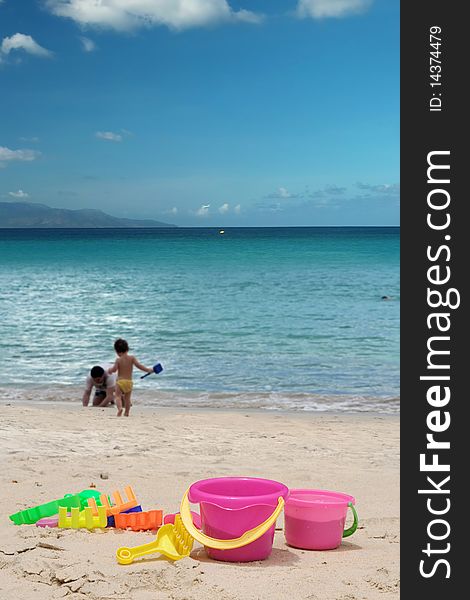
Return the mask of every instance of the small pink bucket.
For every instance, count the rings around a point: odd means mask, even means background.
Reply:
[[[287,544],[294,547],[311,550],[324,550],[337,548],[341,544],[342,538],[350,536],[356,531],[358,523],[357,513],[354,508],[355,498],[346,494],[324,490],[300,489],[291,489],[289,497],[285,504],[285,536]],[[344,530],[348,507],[353,511],[354,523],[349,529]]]
[[[200,504],[200,511],[202,531],[210,537],[220,539],[231,539],[240,537],[246,532],[259,525],[271,516],[277,506],[279,497],[286,499],[289,493],[288,489],[284,484],[271,480],[258,478],[238,477],[228,477],[226,478],[215,478],[198,481],[190,486],[188,497],[190,502]],[[234,562],[243,562],[263,560],[269,556],[272,550],[275,524],[269,530],[256,540],[242,547],[228,550],[222,550],[205,547],[208,556],[216,560]]]

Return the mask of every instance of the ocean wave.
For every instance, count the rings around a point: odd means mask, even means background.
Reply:
[[[379,413],[398,415],[400,410],[400,398],[395,396],[385,397],[369,397],[358,395],[329,395],[300,393],[256,392],[243,393],[221,392],[156,391],[140,390],[133,395],[133,400],[136,406],[160,407],[182,409],[187,408],[233,410],[257,410],[299,412]],[[0,388],[0,401],[7,403],[52,402],[81,403],[83,388],[75,386],[46,386]]]

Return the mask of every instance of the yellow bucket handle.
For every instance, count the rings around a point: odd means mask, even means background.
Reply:
[[[181,518],[184,526],[190,535],[199,542],[205,546],[215,549],[222,550],[229,550],[239,548],[247,545],[253,542],[259,538],[271,528],[275,523],[284,506],[284,499],[279,496],[277,506],[269,518],[254,528],[245,532],[242,536],[234,539],[217,539],[206,535],[196,528],[193,524],[188,497],[189,487],[183,497],[181,502],[180,511]]]

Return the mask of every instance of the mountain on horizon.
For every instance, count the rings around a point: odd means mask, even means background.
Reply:
[[[115,217],[96,209],[67,209],[53,208],[46,205],[26,202],[0,202],[0,228],[120,228],[159,227],[157,228],[177,227],[176,225],[152,220],[141,220]]]

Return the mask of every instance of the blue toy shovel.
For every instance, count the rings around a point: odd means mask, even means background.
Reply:
[[[153,371],[155,374],[159,374],[163,369],[162,365],[159,363],[158,363],[153,366]],[[153,373],[146,373],[146,374],[140,377],[142,379]]]

